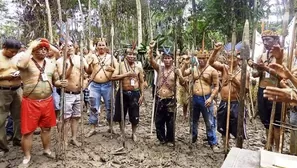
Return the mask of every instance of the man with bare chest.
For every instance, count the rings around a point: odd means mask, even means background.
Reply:
[[[43,154],[48,157],[53,157],[50,148],[50,143],[51,137],[50,133],[51,127],[56,126],[56,119],[54,107],[54,103],[52,95],[52,89],[53,85],[59,87],[63,87],[67,86],[67,81],[60,81],[59,76],[57,72],[56,65],[49,61],[45,58],[48,54],[48,50],[50,49],[50,45],[47,39],[40,39],[32,42],[22,58],[18,61],[17,66],[19,68],[24,87],[21,111],[21,121],[22,143],[22,148],[25,155],[23,162],[24,165],[26,165],[30,162],[31,158],[30,149],[31,151],[33,137],[33,133],[37,127],[41,127],[41,136],[42,142],[44,149]]]
[[[213,100],[218,93],[219,87],[218,82],[218,72],[212,67],[208,65],[207,61],[209,54],[205,51],[198,51],[197,56],[199,65],[194,66],[193,73],[194,71],[193,101],[193,105],[192,132],[193,136],[192,143],[195,143],[197,140],[198,132],[197,132],[200,113],[202,113],[206,127],[206,133],[208,142],[212,149],[217,148],[217,143],[216,130],[214,120],[214,107]],[[183,66],[182,69],[184,76],[187,76],[191,74],[191,68],[184,70],[186,66]]]
[[[231,92],[230,99],[230,112],[229,131],[236,139],[237,133],[237,127],[239,107],[239,97],[240,89],[241,73],[241,69],[238,65],[239,60],[237,56],[232,54],[233,53],[228,53],[228,65],[215,61],[217,53],[221,50],[223,44],[219,43],[215,45],[214,51],[209,59],[209,63],[212,67],[221,72],[222,76],[222,85],[220,93],[221,95],[221,101],[217,111],[217,121],[218,119],[217,128],[218,132],[222,134],[223,141],[226,142],[226,127],[227,119],[228,99],[229,91]],[[247,89],[249,85],[249,79],[247,75],[246,82]],[[245,129],[245,122],[244,124],[244,131]]]
[[[115,105],[115,109],[114,122],[120,122],[120,129],[121,127],[121,106],[123,106],[124,112],[124,119],[128,110],[129,116],[129,120],[132,125],[132,137],[133,141],[137,141],[136,130],[137,126],[139,122],[139,108],[142,103],[143,99],[144,87],[143,82],[144,84],[143,72],[142,67],[136,65],[136,58],[137,52],[133,49],[128,48],[125,53],[126,55],[123,61],[116,67],[115,71],[112,76],[112,80],[122,80],[123,98],[123,104],[121,104],[120,99],[120,88],[116,95]]]
[[[186,81],[183,83],[179,82],[178,88],[177,99],[178,103],[183,106],[183,116],[186,121],[187,119],[187,115],[188,105],[189,99],[188,101],[189,95],[189,81],[187,76],[185,79]],[[179,61],[179,68],[183,68],[181,67],[185,66],[185,68],[189,68],[189,64],[186,63],[189,62],[190,58],[190,56],[184,53],[180,56]]]
[[[88,57],[87,60],[91,74],[90,79],[91,82],[89,86],[90,93],[89,97],[90,111],[89,122],[92,126],[91,131],[85,136],[90,137],[96,133],[95,129],[98,123],[98,117],[101,98],[102,96],[104,101],[106,110],[106,119],[109,125],[109,132],[112,132],[111,125],[111,113],[110,115],[111,107],[111,88],[112,86],[111,77],[114,70],[113,66],[116,66],[117,62],[115,58],[106,52],[106,42],[104,38],[100,38],[96,45],[96,54],[93,54]]]
[[[157,71],[158,75],[158,81],[156,89],[157,89],[156,94],[156,105],[155,121],[156,131],[157,137],[161,144],[169,143],[170,147],[174,141],[174,114],[176,106],[176,101],[174,95],[174,90],[176,89],[175,78],[175,68],[173,64],[173,54],[168,51],[163,50],[162,60],[164,67],[157,64],[153,57],[152,51],[155,44],[155,42],[150,42],[150,49],[148,54],[151,66]],[[166,133],[165,130],[165,125],[166,127]]]
[[[75,50],[72,42],[68,42],[67,45],[68,45],[67,49],[66,66],[67,67],[66,71],[65,78],[68,82],[68,84],[65,88],[65,101],[64,122],[65,126],[64,127],[64,139],[66,143],[66,147],[67,145],[67,139],[69,127],[68,126],[69,121],[70,123],[71,133],[72,137],[71,138],[70,143],[76,146],[81,146],[81,143],[77,141],[77,134],[79,122],[79,120],[81,116],[81,110],[80,105],[81,107],[80,93],[81,85],[80,81],[80,77],[84,78],[83,77],[80,71],[80,56],[74,54]],[[57,60],[57,65],[59,76],[62,76],[64,58],[61,58]],[[83,64],[84,68],[87,72],[88,66],[84,58],[83,60]]]
[[[18,70],[16,65],[19,58],[16,55],[21,47],[21,43],[14,39],[6,39],[3,44],[3,48],[0,52],[0,111],[0,152],[9,152],[7,138],[5,127],[6,118],[10,114],[14,122],[13,127],[14,134],[13,135],[13,145],[20,145],[21,136],[20,129],[20,119],[21,97],[21,81]]]

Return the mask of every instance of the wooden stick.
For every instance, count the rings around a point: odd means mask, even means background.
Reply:
[[[251,106],[251,118],[252,120],[255,114],[254,108],[253,97],[251,88],[253,88],[251,86],[253,85],[250,85],[249,90],[249,94]]]
[[[154,122],[155,113],[156,103],[156,97],[158,86],[157,88],[158,84],[158,80],[159,76],[158,77],[158,72],[156,72],[156,78],[157,76],[155,87],[153,101],[153,107],[151,115],[151,124],[150,131],[150,135],[152,135]],[[158,57],[158,39],[157,41],[157,46],[156,53]],[[162,60],[161,57],[160,59]],[[155,70],[154,71],[155,73]]]
[[[190,134],[190,146],[192,145],[193,135],[193,107],[193,91],[194,75],[194,55],[192,55],[191,58],[191,77],[189,83],[189,97],[190,97],[188,102],[190,103],[188,103],[189,109],[188,107],[189,114],[189,118]]]
[[[226,156],[228,152],[229,140],[229,127],[230,113],[231,97],[231,89],[230,89],[232,85],[231,86],[231,81],[229,81],[228,88],[229,86],[228,100],[227,113],[226,128],[225,141],[224,148],[225,156]],[[235,50],[236,36],[235,28],[236,26],[236,22],[234,19],[233,24],[232,40],[231,59],[231,64],[230,71],[232,72],[230,72],[232,75],[233,71],[233,59]]]
[[[83,113],[84,95],[83,91],[84,79],[84,68],[83,57],[84,59],[83,52],[83,39],[81,35],[80,42],[80,55],[81,53],[80,58],[80,109],[81,113]],[[83,149],[84,143],[84,122],[83,117],[82,115],[80,119],[81,121],[81,140],[82,144],[81,146]]]
[[[122,144],[125,149],[126,144],[125,146],[125,118],[124,113],[123,98],[123,84],[122,80],[119,81],[120,97],[121,113],[121,121],[120,125],[121,124]],[[122,69],[121,64],[122,66],[122,62],[119,56],[119,74],[123,73],[122,72]]]
[[[115,85],[114,81],[112,81],[111,94],[111,112],[110,127],[111,131],[110,129],[111,136],[112,138],[113,132],[113,120],[114,112],[114,108],[115,100],[114,102],[115,92]],[[114,24],[112,21],[111,32],[111,66],[114,67],[114,55],[113,57],[114,51]]]
[[[61,108],[61,113],[59,117],[59,121],[60,120],[62,124],[61,133],[62,145],[63,154],[61,155],[64,155],[63,158],[66,159],[66,152],[65,154],[66,149],[64,135],[65,134],[64,130],[65,124],[64,120],[65,106],[65,88],[61,88],[61,104],[60,102]],[[67,56],[68,47],[69,33],[69,24],[67,19],[66,26],[66,32],[65,47],[63,59],[63,65],[62,76],[62,80],[65,80],[66,76],[66,72],[67,66],[66,62]]]

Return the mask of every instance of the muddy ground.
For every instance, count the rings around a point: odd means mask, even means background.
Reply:
[[[150,136],[150,119],[152,104],[151,92],[147,89],[146,94],[146,106],[142,104],[141,111],[140,124],[138,130],[138,143],[133,142],[131,138],[131,125],[126,125],[126,148],[118,155],[114,152],[122,147],[119,126],[115,124],[115,133],[111,139],[111,134],[107,132],[108,127],[105,121],[105,114],[101,112],[100,122],[100,126],[96,128],[99,133],[89,138],[79,138],[80,141],[84,140],[84,145],[81,149],[70,144],[66,153],[66,160],[57,162],[42,155],[42,145],[39,135],[34,135],[34,142],[32,150],[32,159],[29,167],[37,168],[66,167],[71,167],[75,168],[84,167],[131,167],[141,167],[145,168],[166,167],[176,168],[181,167],[188,168],[192,167],[205,168],[217,168],[222,165],[224,158],[224,154],[213,153],[207,143],[202,140],[206,138],[203,119],[201,117],[199,124],[199,137],[196,145],[189,145],[190,136],[188,122],[183,120],[181,108],[178,109],[176,125],[176,145],[175,149],[165,145],[159,146],[155,133]],[[265,134],[264,128],[258,118],[252,122],[248,122],[247,127],[248,139],[244,143],[244,148],[253,150],[257,150],[265,147],[261,142]],[[22,162],[23,156],[21,148],[10,145],[10,152],[0,159],[0,167],[16,167]],[[87,123],[87,115],[85,112],[84,117],[84,123],[83,127],[86,134],[89,130],[89,126]],[[52,130],[52,152],[56,144],[56,130]],[[223,149],[223,145],[220,134],[217,133],[220,148]],[[288,145],[285,145],[284,152],[288,151]],[[231,139],[232,146],[234,146],[234,139]],[[286,133],[286,141],[288,141],[288,133]]]

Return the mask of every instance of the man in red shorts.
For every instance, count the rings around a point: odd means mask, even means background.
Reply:
[[[24,55],[17,65],[20,71],[23,82],[23,95],[21,111],[21,122],[22,144],[22,148],[25,155],[23,162],[26,166],[30,162],[31,156],[30,152],[32,145],[33,133],[37,127],[41,127],[41,137],[44,149],[43,154],[48,157],[52,157],[50,149],[50,129],[56,125],[56,120],[53,97],[52,96],[52,89],[54,84],[57,87],[63,87],[67,86],[67,81],[63,81],[59,80],[59,76],[57,72],[56,65],[46,58],[48,54],[49,50],[53,48],[46,39],[38,39],[40,40],[33,41],[25,52]]]

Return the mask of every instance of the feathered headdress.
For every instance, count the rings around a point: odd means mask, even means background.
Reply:
[[[262,37],[277,37],[280,35],[276,32],[271,30],[264,30],[262,33]]]

